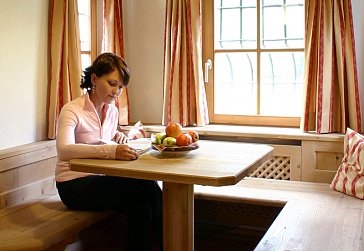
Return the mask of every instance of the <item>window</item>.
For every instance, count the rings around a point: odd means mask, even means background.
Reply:
[[[78,0],[79,23],[80,31],[80,36],[81,58],[82,70],[89,66],[94,59],[96,54],[96,0]]]
[[[203,40],[204,60],[212,59],[213,65],[212,76],[206,86],[210,117],[211,123],[227,123],[252,125],[299,126],[300,117],[303,105],[304,39],[304,0],[205,0],[203,8],[203,25],[204,29]]]

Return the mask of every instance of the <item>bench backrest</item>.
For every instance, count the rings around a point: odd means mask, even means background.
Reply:
[[[54,175],[54,171],[57,153],[54,140],[49,141],[42,141],[1,150],[0,151],[0,209],[10,206],[15,205],[28,200],[37,199],[44,197],[57,193],[55,186]]]

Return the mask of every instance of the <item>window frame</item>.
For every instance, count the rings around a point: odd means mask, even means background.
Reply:
[[[300,117],[289,117],[271,116],[255,115],[251,116],[245,115],[230,115],[214,114],[214,66],[208,71],[209,77],[209,82],[205,84],[207,102],[209,114],[209,119],[211,124],[230,124],[254,126],[268,126],[291,127],[299,127],[301,119]],[[214,56],[216,52],[257,52],[257,92],[260,92],[260,55],[263,52],[287,52],[287,49],[262,49],[259,44],[256,49],[214,49],[214,0],[204,0],[202,3],[202,24],[203,30],[202,39],[203,49],[202,47],[203,58],[203,62],[207,62],[208,59],[211,59],[213,63],[215,60]],[[260,11],[258,11],[257,18],[257,43],[260,43],[260,36],[259,28],[261,23],[260,18]],[[304,52],[304,49],[299,48],[289,50],[289,51],[297,52],[295,51]],[[257,98],[258,107],[260,103],[260,96],[258,93]],[[257,3],[257,9],[260,9],[260,0]]]
[[[90,34],[90,41],[91,47],[90,45],[90,50],[81,50],[81,56],[84,55],[90,55],[90,63],[94,61],[96,59],[98,48],[97,50],[98,44],[97,30],[98,26],[97,3],[98,0],[88,0],[90,3],[90,25],[91,29]]]

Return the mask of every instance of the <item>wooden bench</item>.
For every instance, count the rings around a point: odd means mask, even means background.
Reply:
[[[348,250],[353,251],[358,250],[364,250],[364,201],[348,196],[330,189],[328,183],[320,183],[274,180],[270,179],[250,178],[246,178],[234,186],[219,187],[195,186],[195,198],[197,199],[221,201],[254,204],[266,206],[281,207],[283,208],[255,249],[257,250]]]
[[[112,212],[107,211],[101,212],[76,211],[67,209],[60,199],[55,188],[54,171],[56,160],[56,155],[55,140],[50,140],[28,144],[6,149],[0,150],[0,250],[64,250],[66,246],[74,241],[81,230],[86,230],[96,223],[103,222],[102,219],[106,219]]]
[[[58,195],[54,195],[45,199],[26,202],[0,210],[0,250],[55,250],[64,250],[67,245],[75,241],[78,233],[82,230],[103,219],[112,213],[108,211],[97,212],[85,211],[76,211],[67,209],[61,201]]]

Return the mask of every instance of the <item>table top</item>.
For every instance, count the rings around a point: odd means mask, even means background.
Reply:
[[[133,178],[155,180],[178,183],[217,186],[231,185],[235,184],[248,175],[255,166],[262,164],[266,156],[270,154],[273,148],[267,145],[236,142],[217,141],[207,140],[200,140],[198,149],[194,150],[183,156],[173,157],[163,155],[159,152],[153,149],[142,155],[136,160],[132,161],[128,161],[97,159],[74,159],[70,161],[70,168],[74,171],[86,172],[103,174]]]

